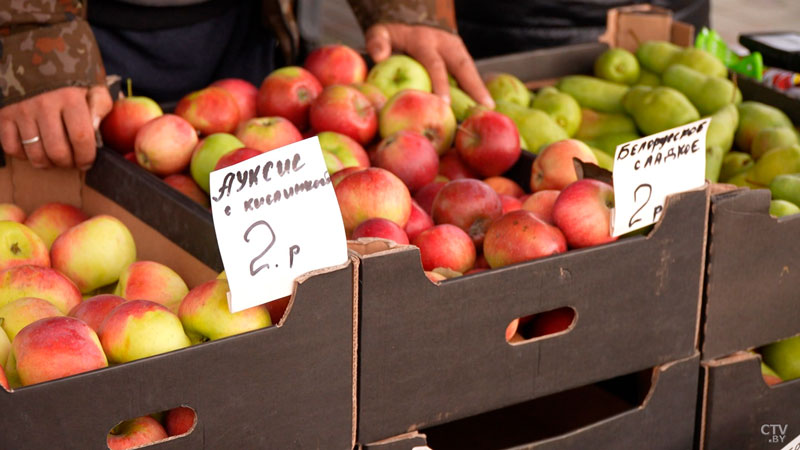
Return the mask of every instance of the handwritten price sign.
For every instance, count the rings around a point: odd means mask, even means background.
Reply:
[[[615,156],[613,175],[615,205],[612,223],[612,236],[618,236],[655,223],[662,213],[665,200],[668,195],[693,189],[705,185],[706,134],[711,118],[706,118],[686,125],[661,132],[617,146]]]
[[[271,151],[210,174],[210,192],[213,218],[218,242],[230,289],[228,300],[230,312],[236,312],[292,294],[296,277],[310,271],[345,263],[347,259],[346,236],[333,186],[326,168],[317,136]]]

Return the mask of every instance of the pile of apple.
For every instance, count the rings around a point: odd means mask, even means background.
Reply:
[[[9,390],[148,357],[212,340],[266,327],[282,317],[289,298],[230,314],[227,305],[228,282],[223,278],[209,281],[190,290],[180,276],[170,268],[155,261],[137,260],[136,245],[130,231],[119,219],[108,215],[89,217],[77,207],[60,203],[46,203],[27,215],[17,204],[0,204],[0,360],[0,385]],[[123,423],[109,435],[109,445],[116,440],[127,441],[130,434],[141,426],[150,429],[153,421],[140,418],[136,424]]]

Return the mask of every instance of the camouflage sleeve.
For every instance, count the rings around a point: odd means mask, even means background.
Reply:
[[[395,22],[418,25],[426,25],[452,32],[456,32],[454,4],[453,0],[348,0],[351,7],[364,32],[372,25],[376,23],[382,23]]]
[[[70,1],[42,0],[0,0],[0,107],[17,102],[44,92],[67,86],[87,86],[104,82],[105,73],[100,54],[89,24],[85,21],[85,2],[77,0]]]

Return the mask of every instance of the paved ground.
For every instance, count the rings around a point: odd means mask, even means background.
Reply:
[[[800,0],[711,0],[711,26],[718,31],[731,46],[738,46],[739,33],[767,31],[800,31]],[[341,42],[359,48],[363,48],[363,38],[356,22],[345,0],[327,0],[322,2],[322,34],[324,42]]]

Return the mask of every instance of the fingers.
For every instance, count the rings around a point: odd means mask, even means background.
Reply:
[[[64,122],[74,156],[74,165],[81,170],[88,170],[95,159],[96,153],[95,131],[91,109],[91,105],[84,101],[80,101],[66,106],[61,114]]]
[[[87,102],[89,107],[89,111],[92,121],[92,126],[94,130],[98,130],[100,122],[111,110],[113,106],[113,101],[107,87],[102,85],[98,85],[90,88],[87,95]]]
[[[67,138],[61,118],[61,114],[59,109],[45,109],[38,114],[37,119],[37,124],[40,131],[40,143],[43,147],[48,159],[55,165],[59,167],[73,167],[72,148]]]
[[[446,65],[440,54],[435,48],[426,45],[421,47],[416,51],[409,51],[409,55],[419,61],[426,69],[430,75],[433,93],[441,98],[448,104],[450,104],[449,85]]]
[[[27,158],[33,167],[39,169],[52,167],[52,165],[45,153],[37,124],[32,114],[22,114],[15,120],[18,131],[21,144],[24,152]],[[39,139],[32,142],[25,142],[30,140],[34,140],[37,136]]]
[[[365,42],[367,51],[374,62],[379,62],[391,56],[392,44],[389,31],[383,24],[377,24],[368,29],[365,35]]]
[[[463,43],[458,43],[457,47],[451,51],[443,52],[443,57],[448,69],[457,81],[460,87],[471,97],[479,103],[494,110],[495,104],[478,71],[471,56],[470,56]]]
[[[24,159],[25,157],[24,151],[20,142],[19,135],[14,121],[4,118],[0,118],[0,145],[2,149],[8,156],[20,159]]]

